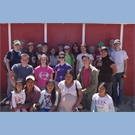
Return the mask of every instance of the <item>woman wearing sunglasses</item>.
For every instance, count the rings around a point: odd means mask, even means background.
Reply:
[[[73,69],[72,68],[69,64],[65,62],[65,53],[64,52],[60,52],[58,56],[59,64],[56,65],[54,69],[55,73],[55,78],[54,79],[56,82],[56,89],[58,84],[58,83],[63,80],[64,80],[64,76],[65,72],[69,69]]]

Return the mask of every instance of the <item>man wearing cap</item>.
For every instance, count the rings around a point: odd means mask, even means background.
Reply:
[[[117,73],[117,69],[115,63],[111,57],[109,57],[108,50],[108,48],[104,46],[102,46],[101,49],[101,53],[102,59],[101,57],[97,64],[97,69],[99,69],[99,74],[98,78],[99,84],[100,86],[100,83],[105,82],[107,86],[107,95],[108,93],[111,97],[112,95],[112,80],[113,76]]]
[[[40,60],[41,55],[44,54],[48,57],[48,61],[50,62],[50,58],[51,54],[48,50],[48,43],[44,42],[43,44],[42,42],[42,50],[43,51],[39,52],[38,56],[38,60]]]
[[[117,68],[117,72],[113,77],[113,90],[114,102],[119,108],[122,104],[123,99],[124,87],[124,76],[126,75],[127,67],[127,61],[128,57],[126,51],[122,50],[120,47],[121,43],[119,39],[117,39],[114,41],[114,45],[115,51],[114,50],[111,54],[111,58],[112,57],[115,63]],[[117,96],[117,87],[119,89],[119,93]]]
[[[101,57],[102,59],[101,54],[101,47],[104,46],[105,46],[103,42],[99,42],[97,46],[98,51],[95,56],[94,59],[94,66],[96,67],[98,62]]]
[[[25,104],[17,105],[17,108],[25,108],[29,111],[31,112],[35,111],[36,107],[35,108],[35,104],[37,104],[40,98],[41,92],[39,88],[35,85],[35,77],[31,75],[30,75],[26,77],[26,85],[25,89],[26,99]]]
[[[83,106],[83,107],[88,109],[89,110],[90,110],[92,98],[92,96],[96,93],[98,84],[98,71],[95,67],[90,64],[90,59],[88,55],[86,54],[82,56],[82,61],[84,65],[80,70],[78,76],[77,75],[77,80],[81,83],[82,87],[83,97],[83,99],[81,103]]]
[[[7,73],[7,80],[8,78],[7,82],[8,80],[7,95],[7,100],[6,104],[9,104],[9,100],[11,99],[11,89],[12,85],[10,79],[10,75],[11,67],[15,64],[20,63],[21,53],[19,50],[20,50],[20,48],[21,44],[19,40],[14,40],[13,43],[13,49],[9,51],[8,51],[6,59],[6,63]]]
[[[29,64],[33,66],[35,68],[37,65],[38,59],[36,53],[34,51],[34,43],[33,42],[29,42],[27,45],[28,47],[28,51],[26,52],[29,56]]]

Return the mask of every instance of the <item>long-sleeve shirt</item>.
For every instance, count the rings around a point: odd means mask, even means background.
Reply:
[[[25,91],[26,95],[26,100],[24,105],[22,106],[25,108],[30,108],[34,103],[38,103],[39,99],[40,99],[41,91],[37,86],[34,86],[33,90],[28,94],[27,92],[27,88]]]
[[[91,108],[91,112],[115,112],[113,102],[111,97],[107,94],[105,95],[107,96],[101,97],[100,98],[99,93],[97,93],[93,95],[92,99]]]
[[[24,104],[26,98],[25,91],[23,90],[19,93],[18,93],[15,91],[12,92],[12,105],[14,109],[17,105],[18,104]]]

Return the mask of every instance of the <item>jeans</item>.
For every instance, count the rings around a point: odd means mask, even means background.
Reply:
[[[123,74],[124,73],[118,73],[114,75],[113,78],[113,90],[114,102],[119,104],[120,105],[121,105],[123,100],[124,86],[124,79],[122,78]],[[119,94],[117,94],[117,88],[119,90]]]
[[[51,109],[42,108],[40,112],[47,112]],[[52,111],[55,112],[56,112],[56,110]]]
[[[11,84],[9,73],[7,73],[7,84],[8,82],[7,91],[7,99],[10,100],[11,99],[11,95],[12,83]]]
[[[107,87],[107,94],[111,96],[112,96],[112,83],[106,83]]]

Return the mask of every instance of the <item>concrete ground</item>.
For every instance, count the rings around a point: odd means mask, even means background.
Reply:
[[[124,97],[123,100],[123,104],[120,108],[116,107],[115,106],[115,111],[118,112],[135,112],[135,97]],[[2,105],[1,103],[0,108],[0,112],[10,112],[10,108],[9,105]],[[6,96],[5,95],[1,95],[1,99],[0,97],[1,101],[0,99],[1,102]],[[85,109],[83,109],[82,112],[89,112],[89,110]]]

